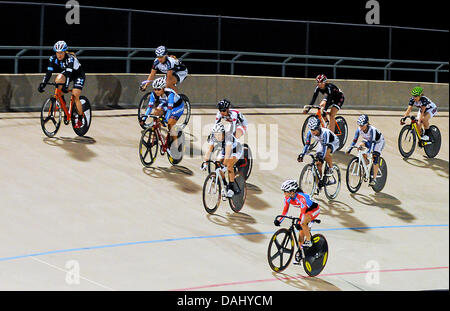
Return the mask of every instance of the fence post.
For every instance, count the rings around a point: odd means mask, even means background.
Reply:
[[[305,50],[305,54],[308,55],[309,55],[309,42],[310,28],[310,24],[308,21],[306,24],[306,37]],[[309,77],[308,76],[308,67],[309,69],[308,62],[308,57],[307,59],[306,57],[305,62],[307,65],[305,67],[305,78]]]
[[[23,55],[27,50],[28,49],[23,49],[15,55],[14,68],[14,73],[17,74],[18,74],[19,59],[21,55]]]
[[[131,48],[131,36],[132,18],[132,13],[131,9],[129,9],[128,14],[128,30],[127,47],[130,48]],[[133,56],[129,54],[126,63],[126,73],[130,73],[130,68],[131,66],[130,61],[130,56]],[[127,53],[130,53],[130,50],[128,50]]]
[[[389,27],[389,46],[388,57],[390,61],[392,58],[392,27]],[[391,71],[389,68],[388,73],[388,78],[390,81],[391,77]]]
[[[218,28],[217,45],[217,50],[220,51],[221,49],[221,34],[222,22],[222,18],[220,14],[218,17]],[[219,74],[220,74],[220,59],[221,61],[220,53],[217,54],[217,60],[218,58],[216,73]]]

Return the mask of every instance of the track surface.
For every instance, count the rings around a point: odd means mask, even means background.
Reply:
[[[415,290],[448,289],[449,279],[449,124],[448,113],[440,113],[433,120],[443,134],[441,151],[435,159],[428,159],[418,147],[410,159],[403,160],[397,149],[400,112],[368,111],[371,123],[382,131],[387,140],[383,155],[388,164],[388,181],[382,192],[375,194],[365,183],[357,194],[350,194],[345,185],[345,169],[351,157],[339,150],[333,158],[341,170],[343,182],[339,196],[330,203],[322,192],[317,198],[321,206],[321,224],[312,228],[327,237],[330,249],[328,262],[320,277],[309,278],[300,266],[291,266],[280,274],[273,273],[267,264],[266,255],[269,240],[275,229],[272,219],[282,211],[283,197],[279,187],[285,179],[298,177],[304,164],[297,163],[296,158],[302,146],[298,136],[305,117],[292,109],[242,109],[253,126],[250,131],[267,140],[250,142],[255,158],[254,168],[249,180],[247,201],[240,214],[233,213],[226,202],[222,203],[215,215],[208,215],[203,209],[201,195],[205,173],[199,170],[201,159],[199,155],[216,110],[194,109],[187,137],[193,146],[178,167],[172,167],[165,156],[158,158],[153,168],[144,168],[138,158],[138,147],[141,129],[137,123],[134,110],[94,111],[92,126],[85,138],[77,137],[69,126],[62,126],[56,138],[46,138],[41,130],[38,113],[0,113],[0,246],[0,290],[287,290]],[[360,111],[342,111],[350,130],[347,146],[353,137]],[[269,132],[271,123],[273,137],[271,142]],[[272,150],[269,158],[264,150]]]

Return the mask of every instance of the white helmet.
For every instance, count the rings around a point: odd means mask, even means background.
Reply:
[[[162,89],[166,87],[166,78],[165,76],[163,77],[157,78],[152,84],[152,86],[154,89],[159,88],[157,89]]]
[[[317,119],[319,118],[314,117],[309,120],[307,125],[310,130],[317,130],[321,128],[321,125],[319,120]]]
[[[157,57],[161,57],[168,54],[167,48],[164,46],[160,46],[156,48],[155,53]]]
[[[223,124],[222,123],[218,123],[216,124],[215,124],[212,130],[212,133],[223,133],[225,132],[225,128]]]
[[[56,52],[60,52],[67,51],[68,47],[65,41],[59,41],[54,45],[53,50]]]
[[[286,180],[281,186],[281,190],[284,192],[291,192],[295,191],[299,188],[298,184],[296,180]]]

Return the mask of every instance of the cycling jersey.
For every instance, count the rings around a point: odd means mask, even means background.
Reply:
[[[309,148],[311,141],[311,137],[318,141],[319,145],[316,153],[323,161],[326,154],[326,149],[330,146],[332,154],[339,146],[339,140],[337,136],[330,130],[326,128],[321,128],[319,136],[313,135],[310,129],[307,134],[304,148],[301,154],[302,158],[305,155]]]
[[[77,58],[67,52],[63,60],[59,61],[55,54],[49,58],[49,62],[45,76],[42,83],[47,84],[51,77],[54,72],[58,73],[62,73],[66,78],[65,86],[68,87],[70,82],[74,80],[74,88],[82,89],[84,85],[86,77],[80,63]]]
[[[412,97],[409,101],[408,105],[411,106],[415,106],[419,108],[420,109],[421,107],[425,107],[425,111],[431,110],[437,108],[437,105],[428,98],[425,96],[421,96],[419,102],[414,101],[414,97]]]
[[[225,156],[225,150],[227,145],[232,147],[230,158],[235,157],[238,159],[242,158],[243,152],[243,148],[241,144],[238,140],[233,134],[229,132],[225,132],[225,139],[221,141],[219,141],[214,137],[214,133],[209,135],[207,140],[209,145],[214,145],[218,144],[221,149],[220,152],[221,152],[218,156],[217,160],[222,160]]]
[[[231,123],[230,131],[232,131],[232,133],[235,133],[238,126],[243,126],[245,129],[248,125],[248,122],[242,113],[241,113],[237,110],[233,109],[229,109],[229,111],[228,115],[224,116],[221,115],[220,110],[216,115],[216,119],[215,124],[219,123],[222,119],[222,118],[226,121]]]
[[[362,137],[364,141],[366,146],[369,150],[369,154],[375,151],[380,153],[382,148],[384,147],[384,138],[381,132],[377,129],[371,125],[370,126],[369,124],[367,134],[358,127],[355,133],[354,139],[353,140],[350,146],[353,147],[356,143],[360,135]]]
[[[344,102],[344,95],[342,91],[335,85],[331,83],[326,83],[324,89],[319,88],[318,86],[315,88],[313,96],[310,105],[314,105],[315,102],[317,98],[319,92],[325,95],[323,99],[326,103],[324,110],[327,110],[330,106],[334,106],[339,109],[341,108]]]
[[[293,198],[289,197],[285,197],[284,206],[282,214],[284,216],[287,214],[288,210],[291,205],[296,208],[300,208],[300,223],[302,223],[304,218],[304,214],[309,214],[313,220],[318,216],[320,212],[320,208],[318,204],[311,199],[309,195],[301,192],[297,192]],[[284,219],[284,217],[280,221],[281,223]]]
[[[181,115],[183,111],[180,109],[184,107],[184,103],[181,97],[173,90],[169,88],[165,88],[163,93],[161,96],[157,96],[153,91],[151,92],[147,110],[146,111],[145,116],[148,116],[151,112],[155,103],[158,102],[158,106],[166,112],[165,118],[167,122],[172,115],[178,120],[179,116],[175,116],[171,114],[174,113],[179,114],[179,110],[181,110]]]

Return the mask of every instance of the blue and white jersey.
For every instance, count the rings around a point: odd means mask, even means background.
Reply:
[[[428,98],[425,96],[421,96],[419,102],[414,101],[414,97],[411,97],[408,104],[410,106],[415,106],[419,108],[420,110],[420,108],[425,106],[425,110],[429,110],[432,109],[437,108],[437,105]]]
[[[337,136],[330,130],[327,128],[321,128],[321,130],[319,136],[317,136],[313,135],[311,131],[309,130],[306,137],[305,145],[301,154],[303,156],[305,155],[308,150],[311,143],[311,139],[314,138],[318,143],[319,147],[318,149],[322,150],[326,148],[328,146],[332,146],[333,148],[332,152],[338,148],[339,144],[339,140]],[[322,155],[325,156],[325,153]]]
[[[174,72],[185,71],[187,70],[186,66],[180,61],[179,60],[172,57],[168,56],[165,61],[164,63],[160,63],[157,57],[156,59],[155,59],[152,66],[152,69],[156,70],[162,73],[167,74],[168,71],[173,70]]]
[[[357,142],[359,137],[361,136],[369,149],[370,154],[374,151],[376,145],[382,143],[384,143],[384,138],[381,132],[373,126],[369,124],[368,129],[367,133],[363,131],[358,127],[355,133],[354,139],[353,140],[350,146],[353,147]]]
[[[151,112],[155,104],[158,103],[158,107],[166,111],[166,121],[169,120],[173,110],[178,107],[184,104],[182,99],[174,90],[169,88],[164,88],[164,92],[161,96],[157,96],[154,92],[151,92],[150,97],[145,115],[148,116]]]

